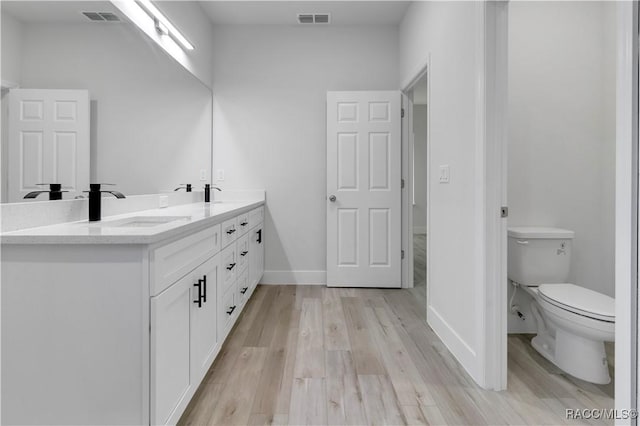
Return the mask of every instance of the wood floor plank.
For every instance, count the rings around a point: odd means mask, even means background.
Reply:
[[[287,291],[279,292],[278,297],[278,302],[274,303],[276,311],[272,313],[273,319],[269,320],[274,323],[273,337],[269,345],[267,357],[264,368],[257,386],[256,396],[251,410],[252,414],[262,414],[271,419],[276,413],[278,393],[273,390],[281,388],[290,335],[290,326],[294,303],[294,293],[291,289],[291,286],[286,286]],[[267,336],[266,332],[263,336]]]
[[[346,321],[342,305],[340,289],[328,288],[323,293],[322,303],[324,327],[325,350],[350,350],[350,345]]]
[[[288,420],[290,425],[327,425],[327,405],[325,383],[325,378],[294,378]]]
[[[191,425],[197,425],[195,426],[211,424],[213,413],[220,398],[221,392],[223,392],[223,384],[219,383],[203,383],[197,391],[182,417],[180,424],[184,426]]]
[[[249,347],[245,347],[235,363],[229,380],[224,387],[211,417],[211,423],[217,425],[246,425],[251,415],[251,410],[247,408],[252,406],[256,390],[256,384],[259,378],[265,363],[267,352],[267,348]]]
[[[326,352],[327,374],[326,380],[328,423],[332,425],[357,425],[366,424],[366,419],[362,396],[352,357],[350,351],[330,351]]]
[[[302,304],[299,334],[297,343],[296,362],[294,370],[294,378],[321,378],[325,377],[324,342],[324,332],[323,328],[321,300],[318,298],[305,298]]]
[[[294,370],[296,361],[297,345],[301,315],[301,311],[295,308],[292,312],[288,330],[287,347],[286,355],[280,387],[277,392],[276,414],[281,415],[285,415],[289,413],[291,394],[294,376]]]
[[[416,367],[389,319],[385,310],[380,308],[365,308],[372,333],[385,368],[401,405],[435,405],[434,399],[419,373]]]
[[[263,333],[267,330],[273,331],[273,327],[269,327],[267,326],[273,322],[268,320],[270,311],[274,308],[274,303],[281,288],[286,287],[287,286],[269,286],[270,288],[266,289],[266,295],[254,319],[252,327],[248,331],[243,346],[269,346],[264,344]],[[263,342],[261,345],[261,339]]]
[[[365,411],[369,425],[402,425],[407,423],[396,396],[390,381],[385,375],[359,375],[358,378],[362,393]]]
[[[342,303],[345,314],[352,355],[355,363],[356,369],[358,375],[385,375],[386,371],[383,367],[378,355],[378,352],[374,344],[367,325],[364,302],[359,298],[353,297],[343,297]]]

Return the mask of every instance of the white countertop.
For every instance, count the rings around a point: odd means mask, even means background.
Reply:
[[[151,244],[193,232],[229,219],[239,214],[256,208],[264,204],[264,200],[260,199],[254,200],[188,204],[159,209],[147,210],[115,216],[103,217],[102,221],[90,222],[86,220],[20,230],[1,234],[0,239],[1,244]],[[126,226],[126,223],[132,221],[136,218],[147,219],[151,217],[181,217],[179,219],[165,223],[142,226]]]

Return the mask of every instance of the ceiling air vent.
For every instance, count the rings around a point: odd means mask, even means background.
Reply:
[[[81,13],[90,20],[94,22],[121,22],[120,18],[115,14],[110,12],[83,12]]]
[[[297,16],[298,24],[330,24],[330,14],[326,13],[299,13]]]

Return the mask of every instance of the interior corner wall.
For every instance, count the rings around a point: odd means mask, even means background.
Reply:
[[[404,86],[416,78],[430,59],[429,75],[429,135],[430,197],[428,230],[430,247],[437,248],[429,251],[429,294],[427,318],[430,325],[457,359],[479,384],[485,386],[483,344],[481,336],[484,313],[479,307],[485,296],[483,292],[484,278],[478,271],[484,264],[478,248],[483,242],[478,240],[484,231],[478,228],[477,216],[482,206],[477,205],[478,156],[483,152],[484,139],[477,131],[482,113],[478,96],[481,92],[478,80],[484,69],[484,59],[478,47],[479,34],[484,34],[484,4],[474,2],[419,2],[411,2],[400,27],[400,84]],[[438,183],[438,171],[441,164],[450,166],[450,183]]]
[[[216,170],[224,170],[224,181],[214,182],[224,189],[251,188],[265,188],[267,196],[267,209],[265,221],[265,235],[269,248],[266,253],[264,283],[299,284],[324,284],[326,278],[326,92],[354,90],[398,90],[397,27],[339,26],[322,27],[225,25],[214,27],[213,73],[214,111],[214,165]]]
[[[426,218],[427,190],[427,127],[427,105],[414,105],[413,120],[414,144],[414,193],[415,195],[413,207],[413,234],[425,234],[427,225]]]
[[[508,202],[510,209],[509,226],[550,226],[575,230],[570,282],[612,296],[614,292],[615,121],[615,2],[511,2],[509,8],[509,99]],[[523,308],[527,320],[523,322],[509,315],[509,332],[535,332],[535,326],[527,308],[531,299],[524,295],[514,301]]]

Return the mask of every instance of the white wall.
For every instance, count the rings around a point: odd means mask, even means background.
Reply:
[[[0,78],[4,81],[19,84],[21,78],[22,62],[20,59],[23,41],[23,24],[12,16],[6,13],[1,13],[1,29],[2,33],[1,42],[1,73]]]
[[[214,26],[214,169],[225,169],[225,181],[217,183],[224,188],[265,188],[267,193],[266,238],[268,242],[264,282],[293,283],[325,283],[326,257],[326,92],[332,90],[383,90],[398,89],[397,58],[397,29],[393,27],[336,27],[308,28],[276,26]]]
[[[157,192],[174,188],[181,183],[199,184],[199,170],[205,169],[210,180],[212,100],[211,91],[136,30],[128,24],[105,25],[95,24],[26,24],[24,33],[22,87],[27,88],[69,88],[88,89],[90,93],[92,122],[91,139],[91,181],[116,183],[118,189],[129,195]]]
[[[510,4],[509,46],[509,99],[508,194],[510,211],[509,226],[553,226],[575,230],[570,282],[613,296],[614,292],[615,117],[615,4],[604,2],[515,2]],[[533,321],[522,322],[510,316],[510,331],[533,331]],[[530,303],[521,298],[521,305]]]
[[[471,2],[414,2],[409,6],[400,28],[400,81],[403,86],[407,85],[420,73],[430,55],[430,159],[430,221],[428,225],[431,248],[428,269],[429,294],[427,315],[429,323],[451,351],[477,382],[484,385],[483,333],[484,313],[479,305],[485,300],[482,269],[484,264],[478,248],[483,242],[479,237],[482,233],[477,221],[483,207],[478,201],[477,185],[481,182],[475,156],[483,147],[483,138],[475,132],[483,119],[478,110],[479,79],[484,65],[483,51],[476,44],[482,41],[484,4]],[[450,165],[450,184],[438,184],[439,165]]]
[[[422,234],[426,233],[426,210],[427,198],[426,194],[427,190],[426,186],[427,180],[427,105],[414,105],[413,120],[414,144],[414,188],[415,198],[413,208],[413,233]]]

